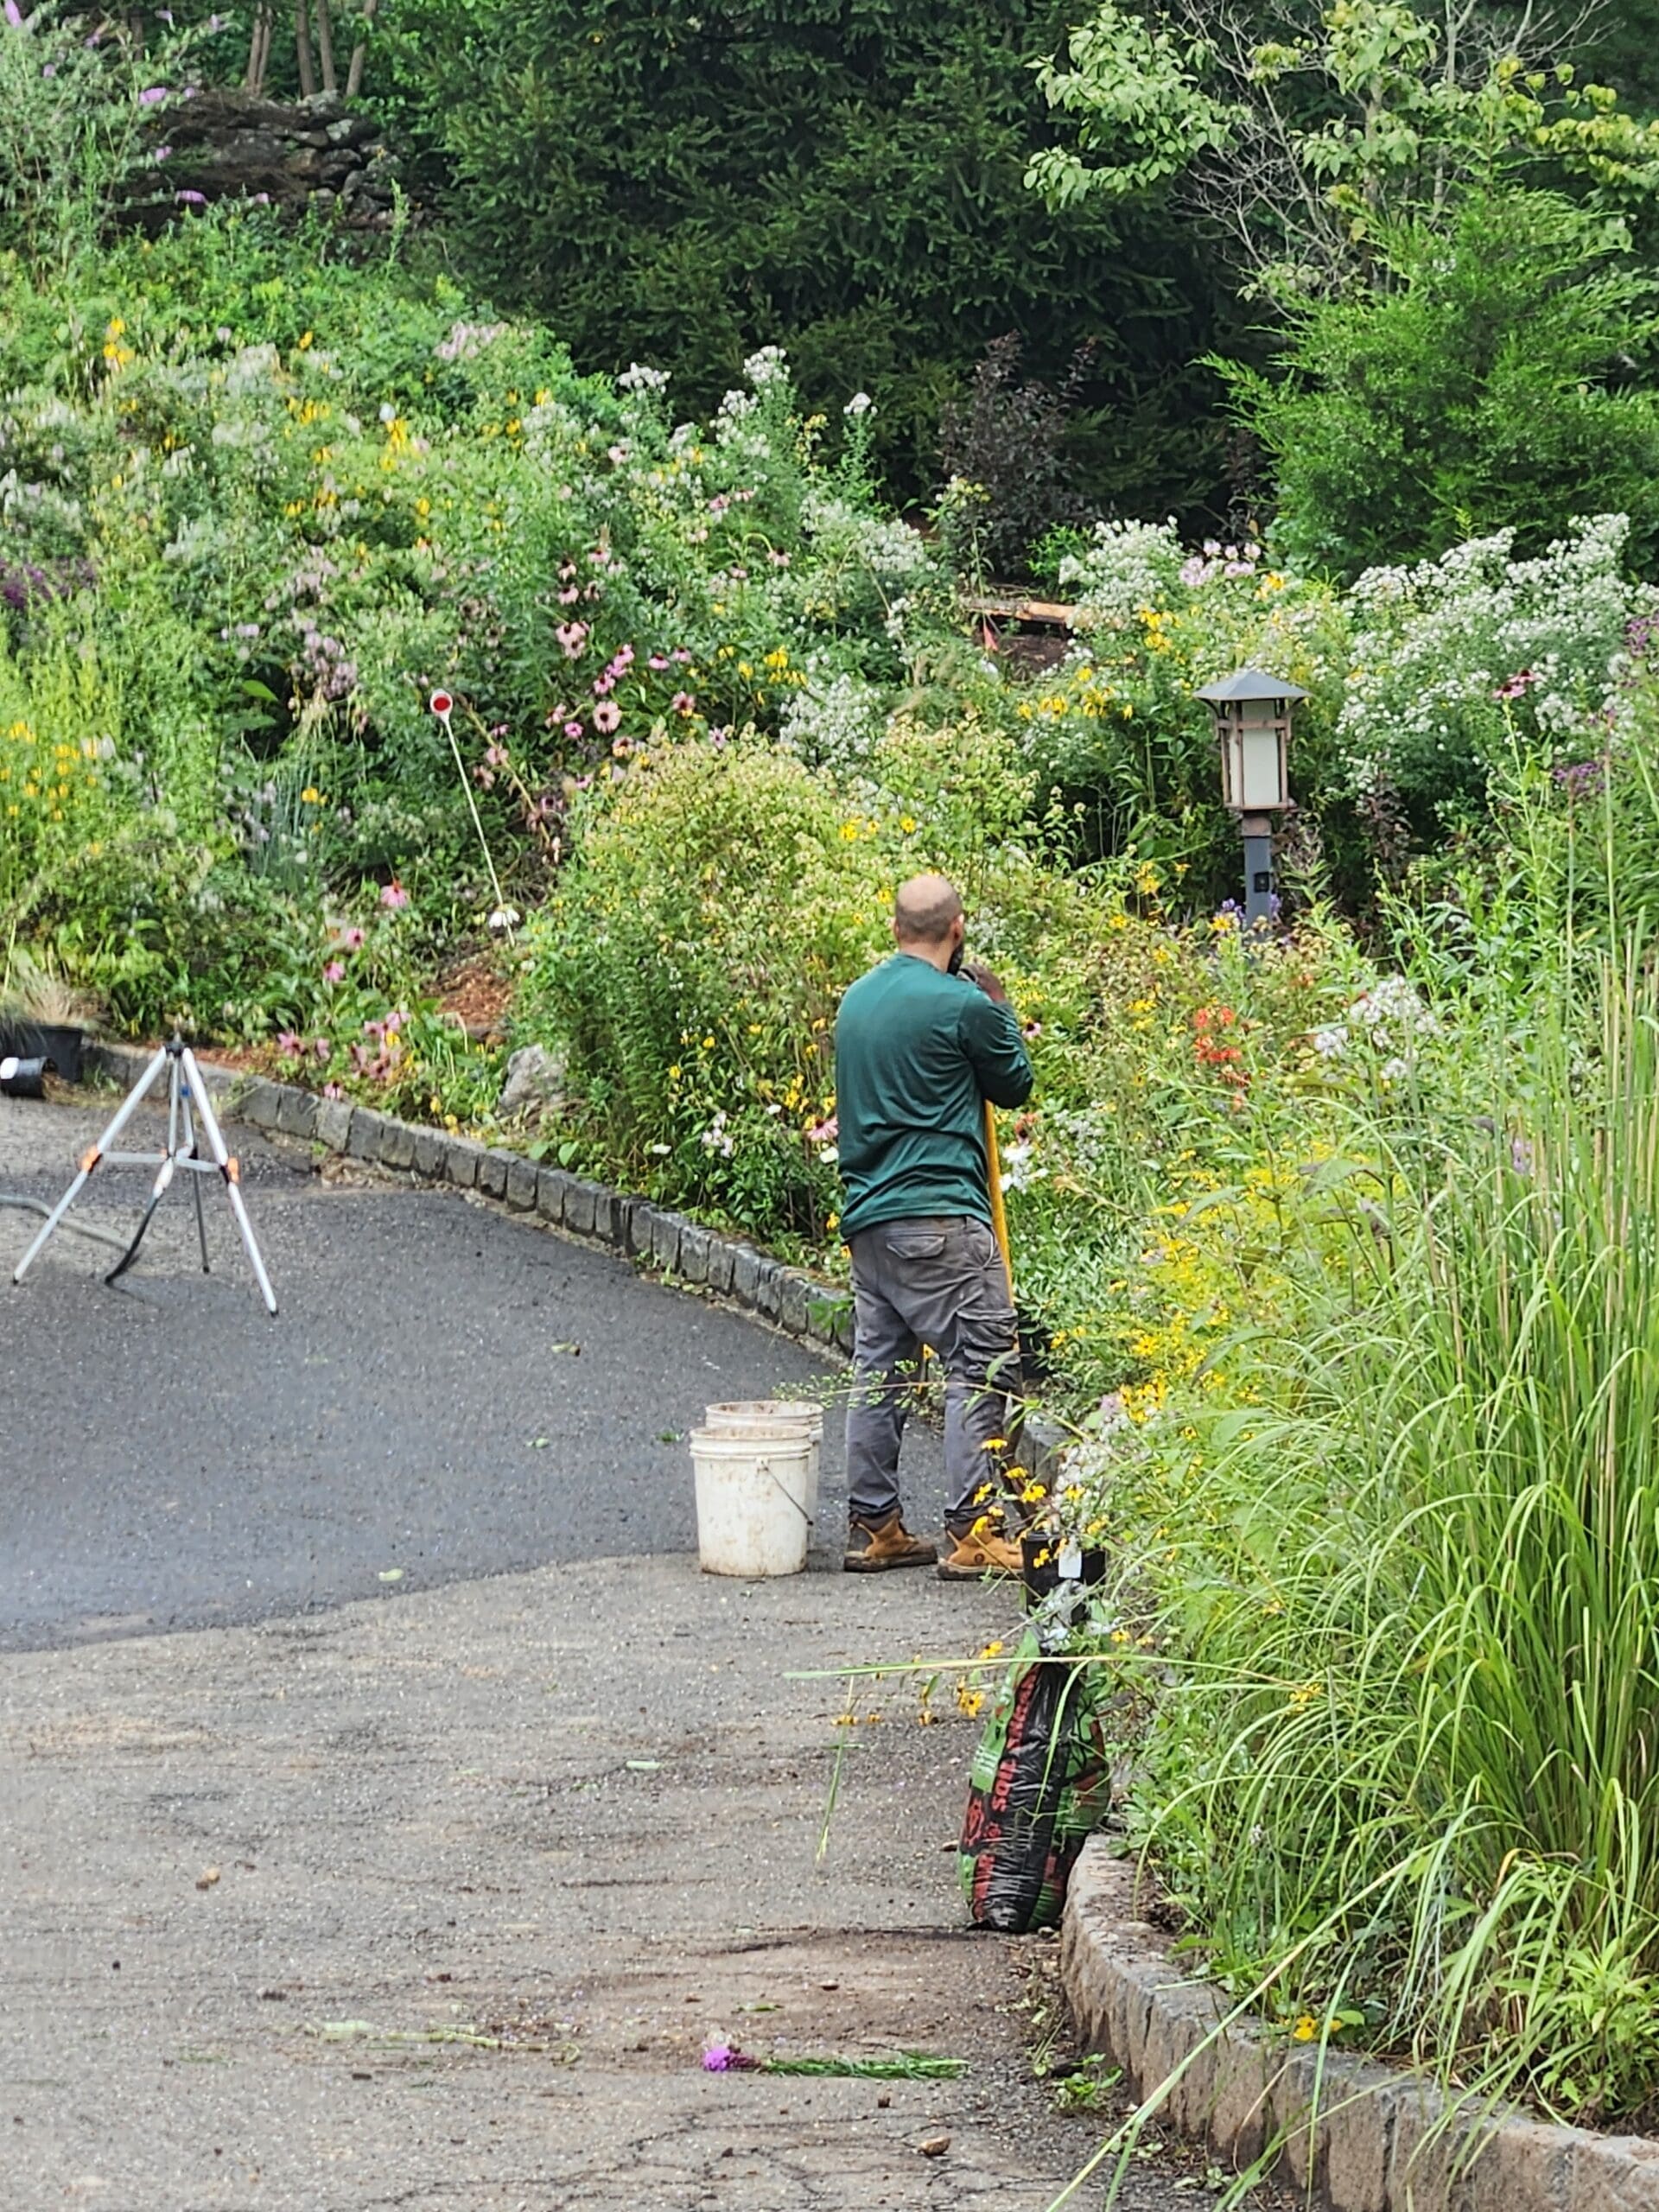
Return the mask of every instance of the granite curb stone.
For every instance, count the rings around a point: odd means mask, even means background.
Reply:
[[[1207,2043],[1227,2004],[1215,1986],[1183,1978],[1165,1936],[1140,1916],[1135,1867],[1096,1836],[1087,1843],[1071,1876],[1062,1929],[1061,1974],[1082,2042],[1122,2067],[1129,2092],[1142,2100],[1157,2094],[1184,2061],[1186,2069],[1159,2104],[1184,2133],[1206,2143],[1225,2164],[1244,2168],[1279,2138],[1278,2172],[1328,2212],[1659,2212],[1659,2139],[1605,2137],[1518,2113],[1445,2120],[1446,2099],[1434,2085],[1370,2059],[1300,2046],[1276,2047],[1250,2019],[1236,2021]]]

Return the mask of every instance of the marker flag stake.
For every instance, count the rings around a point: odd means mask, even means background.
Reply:
[[[497,910],[504,913],[507,911],[506,903],[488,846],[487,841],[451,721],[454,702],[448,693],[435,690],[429,699],[430,709],[445,730],[495,894]]]

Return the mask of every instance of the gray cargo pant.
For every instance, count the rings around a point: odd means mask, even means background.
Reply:
[[[946,1376],[944,1448],[948,1529],[961,1534],[988,1506],[979,1494],[989,1484],[993,1498],[1002,1495],[999,1453],[985,1449],[988,1440],[1008,1436],[1007,1396],[1020,1393],[1015,1320],[1000,1248],[989,1226],[972,1217],[927,1217],[888,1222],[855,1234],[850,1241],[855,1313],[855,1376],[846,1416],[849,1518],[879,1524],[900,1509],[897,1472],[908,1393],[915,1382],[919,1349],[926,1344],[941,1360]],[[1012,1512],[1002,1526],[1016,1525],[1020,1516]]]

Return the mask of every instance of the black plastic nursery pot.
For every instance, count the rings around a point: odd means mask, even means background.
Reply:
[[[1024,1600],[1027,1609],[1050,1597],[1065,1581],[1068,1586],[1090,1589],[1103,1582],[1106,1572],[1106,1552],[1100,1547],[1082,1549],[1080,1573],[1063,1577],[1060,1564],[1063,1546],[1060,1540],[1038,1530],[1022,1530],[1020,1540],[1022,1563],[1021,1580]]]
[[[85,1033],[79,1026],[16,1020],[0,1024],[0,1058],[15,1057],[22,1060],[39,1058],[66,1082],[78,1084],[81,1079]]]

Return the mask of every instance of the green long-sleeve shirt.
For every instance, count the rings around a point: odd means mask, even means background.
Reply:
[[[840,1224],[843,1237],[890,1220],[931,1216],[973,1216],[990,1220],[983,1102],[1010,1108],[1025,1103],[1034,1079],[1017,1022],[1009,1007],[994,1001],[967,979],[941,972],[924,959],[899,951],[852,985],[842,1000],[835,1031],[839,1163],[845,1194]]]

